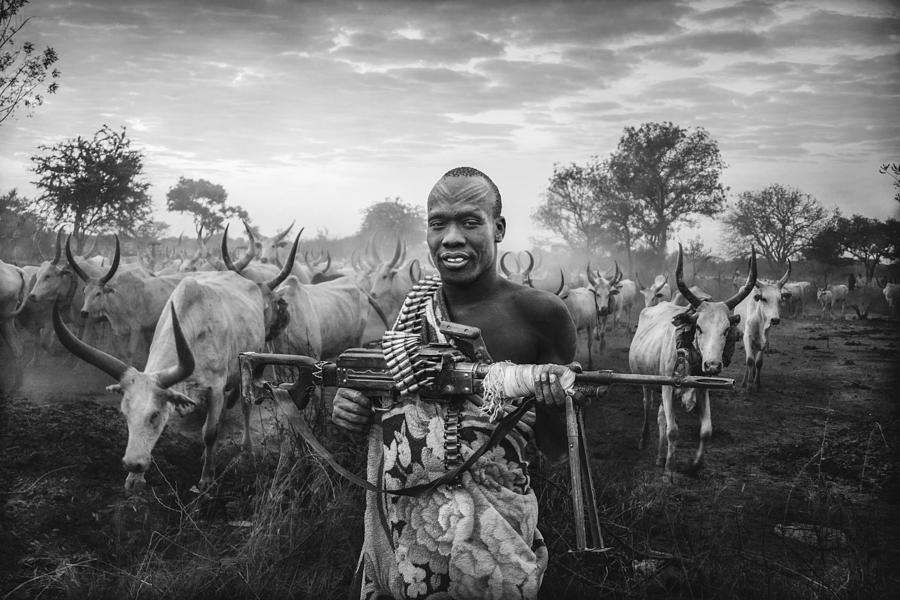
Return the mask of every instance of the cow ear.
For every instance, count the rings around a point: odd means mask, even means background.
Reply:
[[[165,400],[173,405],[173,406],[180,415],[186,415],[195,409],[197,405],[191,398],[184,394],[167,388],[165,391]]]
[[[123,389],[121,385],[119,384],[114,384],[110,385],[105,388],[107,392],[115,393],[120,395],[123,394]]]
[[[729,321],[732,326],[738,325],[741,321],[741,315],[737,314],[738,315],[732,315],[729,317]]]
[[[609,295],[615,295],[619,294],[619,289],[611,289],[609,293],[611,294]]]

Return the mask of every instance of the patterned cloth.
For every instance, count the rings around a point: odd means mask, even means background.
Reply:
[[[547,564],[547,550],[537,526],[538,509],[536,497],[530,485],[524,451],[532,436],[535,415],[532,410],[521,419],[514,430],[463,473],[455,486],[446,485],[416,497],[390,495],[368,492],[365,516],[365,538],[359,566],[362,570],[361,598],[393,597],[398,600],[407,598],[500,599],[535,599]],[[429,403],[412,394],[382,412],[380,422],[369,430],[367,478],[383,489],[398,489],[431,481],[447,472],[446,456],[448,438],[445,429],[450,415],[451,428],[458,417],[457,441],[463,461],[487,442],[495,426],[481,410],[481,398],[472,395],[454,405]],[[442,320],[437,291],[432,292],[416,317],[436,324]],[[420,329],[435,336],[435,328],[426,326]]]

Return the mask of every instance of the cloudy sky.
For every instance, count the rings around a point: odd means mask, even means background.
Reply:
[[[530,220],[556,163],[582,162],[614,151],[624,128],[650,121],[671,121],[685,128],[704,127],[717,141],[727,165],[723,181],[735,193],[779,183],[810,193],[826,206],[880,218],[898,214],[890,178],[877,172],[882,162],[900,162],[900,12],[892,2],[865,1],[507,2],[307,2],[284,0],[69,0],[31,0],[24,12],[32,18],[22,37],[58,51],[61,88],[28,118],[21,115],[0,125],[0,193],[14,187],[27,196],[35,195],[30,159],[39,146],[78,136],[89,137],[103,125],[125,126],[134,146],[142,151],[158,217],[173,224],[173,233],[193,231],[188,219],[164,213],[165,195],[181,176],[221,183],[266,234],[295,218],[310,231],[344,236],[357,230],[364,207],[390,196],[422,203],[436,178],[458,164],[477,167],[491,175],[502,192],[509,228],[505,249],[525,248],[533,237],[547,235]],[[715,247],[719,233],[716,223],[704,223],[702,236]],[[682,230],[682,240],[697,233]]]

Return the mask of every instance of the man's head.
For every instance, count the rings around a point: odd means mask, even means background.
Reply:
[[[443,280],[449,283],[471,283],[486,273],[496,275],[496,245],[504,238],[506,225],[505,220],[501,215],[502,205],[500,193],[496,186],[487,175],[476,169],[468,167],[459,167],[447,172],[434,186],[429,194],[427,206],[428,216],[427,240],[430,252]]]

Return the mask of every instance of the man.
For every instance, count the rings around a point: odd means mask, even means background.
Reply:
[[[416,317],[432,323],[447,320],[479,328],[493,361],[543,365],[534,371],[536,410],[527,414],[508,435],[459,476],[455,482],[411,497],[367,492],[365,542],[360,560],[361,598],[498,598],[535,598],[547,565],[547,552],[537,524],[537,500],[528,480],[525,446],[533,437],[550,458],[559,458],[566,447],[562,413],[566,395],[559,381],[574,358],[576,339],[575,327],[564,304],[555,294],[509,282],[497,275],[497,244],[503,240],[506,229],[500,194],[493,182],[477,169],[462,167],[447,172],[430,191],[427,207],[427,244],[440,276],[440,287],[428,297],[425,309]],[[353,432],[369,431],[368,479],[381,489],[396,490],[433,481],[487,442],[496,425],[482,412],[478,396],[450,403],[426,401],[416,396],[379,409],[374,424],[372,401],[357,391],[340,388],[335,395],[332,419],[336,425]]]

